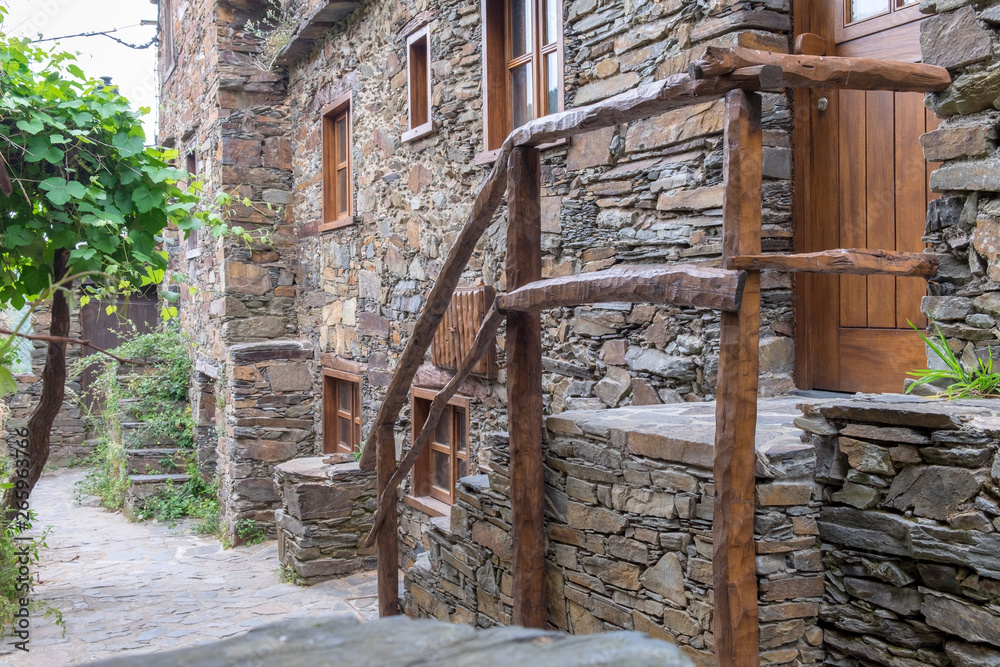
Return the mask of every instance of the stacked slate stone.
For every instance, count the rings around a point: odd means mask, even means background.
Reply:
[[[816,479],[825,485],[819,525],[827,581],[825,600],[820,612],[827,648],[835,665],[954,665],[958,667],[1000,666],[1000,460],[996,456],[1000,431],[1000,403],[987,400],[944,402],[884,395],[815,406],[797,424],[812,434],[818,458]]]
[[[938,277],[929,286],[931,296],[924,299],[923,312],[938,321],[953,350],[968,364],[975,366],[977,357],[986,358],[998,346],[994,328],[1000,313],[1000,172],[996,167],[998,104],[1000,97],[1000,62],[994,52],[1000,26],[1000,8],[993,3],[973,3],[968,0],[924,0],[920,10],[935,14],[921,23],[921,44],[924,62],[949,68],[954,82],[946,91],[928,96],[928,105],[942,120],[940,128],[920,138],[928,161],[943,163],[930,177],[930,187],[943,196],[929,203],[925,240],[943,257]]]
[[[224,517],[228,534],[237,538],[236,527],[249,519],[271,536],[275,534],[274,522],[280,499],[274,477],[276,465],[294,458],[312,455],[315,451],[313,380],[308,362],[313,358],[313,347],[307,342],[285,340],[238,344],[230,347],[227,354],[225,396],[225,432],[219,443],[220,504],[225,508]]]
[[[549,621],[553,626],[578,634],[632,628],[678,644],[700,665],[713,665],[712,602],[712,546],[714,405],[668,406],[570,412],[549,418],[545,461],[548,535],[547,574]],[[761,659],[767,665],[809,665],[823,662],[822,631],[817,627],[820,602],[824,593],[821,554],[817,538],[818,501],[813,500],[814,449],[790,423],[797,414],[794,400],[767,401],[758,435],[757,567],[761,600]],[[428,533],[429,549],[407,573],[405,605],[408,613],[485,626],[510,623],[511,564],[510,503],[505,466],[494,465],[490,474],[462,479],[449,521],[436,519]],[[491,449],[495,454],[506,450],[499,443]]]
[[[374,569],[378,561],[372,550],[359,550],[359,543],[370,531],[376,503],[376,474],[362,472],[356,462],[334,464],[324,463],[324,457],[295,458],[276,467],[275,480],[282,499],[282,508],[275,512],[278,541],[278,554],[281,565],[292,570],[302,582],[310,584],[359,571]]]

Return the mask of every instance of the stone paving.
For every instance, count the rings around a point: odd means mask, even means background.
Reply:
[[[375,572],[365,572],[306,588],[280,582],[276,541],[224,551],[216,539],[191,534],[190,524],[130,523],[120,514],[76,503],[76,483],[85,477],[84,470],[62,469],[44,475],[32,496],[32,507],[40,514],[39,526],[52,526],[47,548],[35,569],[41,581],[33,595],[63,612],[67,630],[65,637],[50,618],[32,617],[29,653],[14,651],[7,639],[0,641],[0,667],[27,665],[76,665],[99,659],[180,648],[233,636],[259,625],[288,618],[346,614],[366,621],[377,616]]]

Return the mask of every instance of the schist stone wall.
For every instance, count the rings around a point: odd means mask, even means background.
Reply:
[[[931,188],[943,195],[929,204],[926,238],[934,251],[944,256],[938,278],[931,285],[922,310],[938,322],[952,349],[969,365],[975,366],[977,357],[988,358],[990,348],[996,353],[996,326],[1000,310],[1000,173],[995,165],[1000,84],[1000,60],[995,54],[1000,25],[1000,9],[995,2],[975,3],[965,0],[926,0],[920,4],[922,11],[935,14],[921,24],[921,42],[924,61],[949,68],[954,82],[946,91],[927,96],[927,105],[943,119],[939,129],[920,138],[926,158],[942,164],[930,177]]]
[[[313,353],[312,344],[289,340],[236,344],[228,349],[226,363],[228,373],[225,388],[224,432],[219,441],[218,475],[220,504],[224,507],[223,518],[230,535],[234,537],[238,523],[251,519],[270,535],[274,535],[275,510],[280,507],[278,488],[275,479],[275,466],[296,457],[309,456],[316,451],[312,417],[314,409],[313,380],[310,369]]]
[[[92,453],[94,447],[87,442],[87,425],[77,398],[81,389],[80,376],[70,376],[66,383],[66,397],[51,430],[49,464],[62,465],[79,462]],[[31,352],[31,372],[14,375],[17,382],[17,391],[3,399],[10,409],[10,416],[5,425],[4,443],[12,441],[14,430],[27,427],[27,421],[37,406],[42,390],[41,376],[47,351],[47,343],[33,340]],[[33,332],[48,333],[50,326],[49,306],[43,303],[35,312],[32,318]],[[81,325],[77,312],[72,312],[69,337],[80,337]],[[71,365],[80,358],[80,346],[67,346],[67,365]]]
[[[905,396],[860,396],[849,401],[796,405],[792,398],[762,402],[758,427],[757,504],[755,527],[763,664],[911,667],[981,667],[1000,664],[1000,406],[993,400],[933,401]],[[621,628],[638,629],[681,645],[698,664],[712,665],[712,405],[651,407],[565,413],[549,418],[546,450],[549,622],[575,634]],[[429,550],[405,573],[407,613],[482,626],[511,623],[510,504],[505,467],[463,480],[449,519],[434,519],[424,538]]]
[[[288,66],[288,100],[292,137],[293,217],[298,236],[297,325],[318,350],[362,366],[365,436],[415,320],[490,166],[476,159],[485,150],[483,135],[481,4],[478,0],[362,1],[351,15],[316,38],[311,51]],[[548,277],[609,267],[620,262],[690,262],[715,266],[719,262],[722,194],[722,102],[699,105],[649,120],[591,133],[546,151],[543,156],[543,274]],[[546,350],[545,401],[549,411],[704,400],[716,391],[718,313],[625,304],[548,311],[543,321]],[[580,0],[564,4],[566,107],[588,104],[644,83],[683,71],[707,44],[742,45],[781,51],[789,50],[788,1],[757,3],[682,0],[611,2]],[[352,143],[355,224],[322,233],[321,109],[347,92],[352,94]],[[766,95],[764,248],[775,251],[792,249],[789,108],[785,95]],[[761,355],[764,394],[776,394],[791,388],[793,363],[791,282],[786,276],[766,276]],[[429,16],[434,134],[412,142],[401,142],[407,119],[405,26],[419,16]],[[487,434],[506,430],[502,337],[498,381],[473,383],[471,446],[484,466],[490,459]],[[473,258],[462,284],[490,284],[502,290],[505,229],[502,211]],[[405,541],[430,520],[403,507]],[[424,386],[440,387],[448,376],[431,368]],[[403,448],[409,434],[405,412],[397,434]],[[298,10],[303,18],[324,3],[311,0]]]
[[[817,457],[816,480],[823,485],[819,527],[827,592],[820,612],[826,647],[835,665],[953,665],[957,667],[1000,665],[1000,512],[1000,460],[996,455],[1000,433],[1000,405],[991,400],[945,402],[899,397],[871,398],[812,406],[796,423],[811,434]]]
[[[569,412],[547,418],[546,464],[549,622],[554,626],[577,634],[631,628],[677,643],[698,665],[711,665],[714,643],[712,617],[712,544],[714,405],[633,407],[610,410]],[[817,538],[818,496],[813,481],[814,449],[791,423],[797,413],[795,400],[783,399],[762,403],[758,441],[756,533],[761,611],[761,661],[767,665],[818,665],[824,658],[818,615],[824,592],[821,551]],[[463,479],[449,520],[435,519],[425,538],[430,548],[405,575],[405,607],[409,614],[484,626],[511,623],[511,575],[510,502],[506,467],[498,466],[488,474]]]

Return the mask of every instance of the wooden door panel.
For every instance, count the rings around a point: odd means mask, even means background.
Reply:
[[[867,248],[867,163],[865,159],[867,142],[866,129],[867,103],[865,91],[843,91],[838,94],[840,114],[839,120],[840,149],[839,170],[841,208],[839,224],[840,234],[834,246],[847,248]],[[867,292],[867,279],[863,276],[841,276],[840,281],[840,326],[863,327],[867,326],[868,297]]]
[[[929,172],[919,144],[920,135],[936,126],[936,120],[924,109],[922,95],[876,91],[825,91],[817,91],[808,99],[813,106],[824,96],[830,104],[809,109],[807,133],[795,135],[810,144],[806,203],[807,219],[803,224],[803,252],[840,247],[922,252]],[[809,366],[805,388],[874,392],[901,391],[906,372],[926,365],[924,346],[906,322],[921,323],[920,302],[927,285],[922,279],[882,276],[812,276],[804,281],[805,318],[799,324],[807,330]],[[811,31],[826,37],[832,55],[878,58],[913,62],[919,60],[919,21],[892,26],[894,19],[859,22],[844,32],[843,0],[804,0],[795,6],[809,5]],[[837,227],[832,233],[823,227],[832,223]],[[848,33],[849,41],[836,40]]]

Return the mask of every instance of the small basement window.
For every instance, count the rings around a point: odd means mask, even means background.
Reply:
[[[362,380],[361,376],[325,368],[323,374],[323,454],[342,453],[350,454],[360,451],[361,435],[361,390]]]
[[[449,505],[454,503],[456,486],[459,479],[469,474],[469,411],[470,399],[463,397],[454,397],[450,401],[435,430],[434,436],[420,456],[414,468],[412,494],[419,497],[426,496]],[[419,437],[430,410],[431,403],[437,392],[430,390],[413,388],[413,443]]]
[[[347,93],[323,109],[322,120],[323,222],[319,228],[321,232],[353,224],[353,184],[351,150],[351,94]]]
[[[425,136],[433,132],[433,126],[431,106],[430,47],[429,26],[425,25],[408,36],[407,41],[408,107],[409,130],[402,135],[402,141],[411,141]]]

